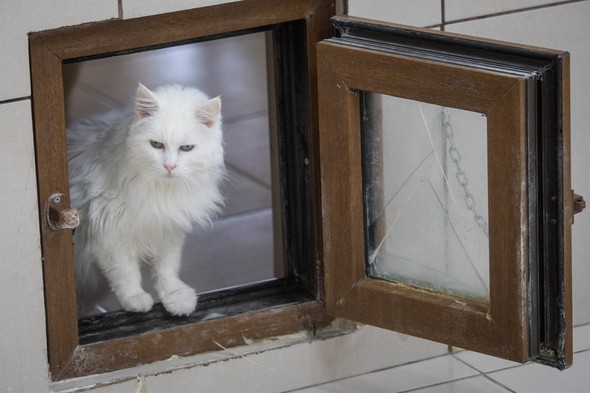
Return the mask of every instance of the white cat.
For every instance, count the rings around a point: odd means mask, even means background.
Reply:
[[[221,101],[219,97],[210,99],[199,90],[178,85],[165,85],[152,92],[139,83],[134,104],[126,112],[118,113],[114,112],[86,119],[72,127],[67,131],[71,204],[79,212],[81,221],[74,233],[75,261],[79,310],[81,316],[93,308],[105,278],[123,308],[128,311],[145,312],[151,309],[154,300],[141,286],[141,263],[150,265],[155,290],[166,310],[174,315],[187,315],[195,310],[197,302],[196,292],[178,278],[184,238],[194,224],[206,224],[220,209],[223,203],[219,185],[224,173],[224,167],[221,122]]]

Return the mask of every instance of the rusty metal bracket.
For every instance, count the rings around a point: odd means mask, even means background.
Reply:
[[[79,225],[80,221],[78,212],[73,208],[66,206],[64,194],[60,193],[57,193],[50,196],[46,202],[45,207],[45,214],[48,225],[52,230],[73,229]]]

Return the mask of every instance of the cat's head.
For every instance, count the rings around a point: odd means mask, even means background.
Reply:
[[[152,91],[139,83],[135,99],[133,119],[130,125],[127,141],[127,148],[130,160],[141,170],[141,175],[152,176],[157,180],[170,181],[181,179],[188,181],[200,181],[199,176],[205,176],[223,168],[223,155],[221,121],[221,101],[219,97],[210,99],[198,89],[176,85],[164,85]]]

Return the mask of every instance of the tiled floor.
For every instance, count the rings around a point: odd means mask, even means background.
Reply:
[[[590,368],[590,324],[574,328],[574,365],[564,372],[534,363],[520,364],[468,351],[462,351],[451,354],[376,372],[299,390],[291,393],[373,393],[379,392],[396,393],[406,392],[425,393],[500,393],[504,392],[523,393],[547,393],[551,392],[568,393],[590,393],[590,380],[587,375]]]

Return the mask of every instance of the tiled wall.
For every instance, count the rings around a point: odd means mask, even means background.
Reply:
[[[30,94],[28,50],[28,32],[118,16],[117,0],[93,0],[82,2],[70,0],[24,2],[9,0],[2,3],[0,14],[0,38],[2,53],[0,64],[0,132],[3,142],[0,148],[0,178],[3,184],[0,214],[0,221],[7,224],[0,231],[0,312],[2,316],[0,324],[0,378],[2,391],[21,392],[46,392],[48,388],[43,289],[39,241],[38,216]]]
[[[50,385],[47,373],[44,312],[32,132],[27,32],[119,17],[128,18],[224,2],[216,0],[174,0],[168,1],[118,0],[3,0],[0,13],[0,39],[3,55],[0,61],[0,178],[3,182],[0,215],[0,352],[0,392],[43,392],[96,386],[93,391],[102,393],[199,391],[208,392],[260,392],[283,391],[382,368],[443,353],[446,347],[366,327],[357,333],[335,339],[297,345],[213,364],[208,367],[188,367],[186,362],[181,364],[162,362],[143,369],[137,369],[105,376]],[[590,85],[586,70],[590,57],[587,22],[590,18],[590,1],[556,3],[542,0],[485,1],[481,0],[350,0],[349,14],[420,26],[444,26],[445,30],[473,34],[570,50],[572,54],[572,81],[573,183],[576,191],[590,198],[590,177],[585,170],[589,165],[590,131],[590,113],[587,109]],[[590,244],[587,240],[590,230],[590,214],[578,216],[574,229],[574,280],[575,320],[577,324],[590,323],[590,286],[586,285],[585,278],[590,276]],[[161,374],[178,366],[178,371]]]

